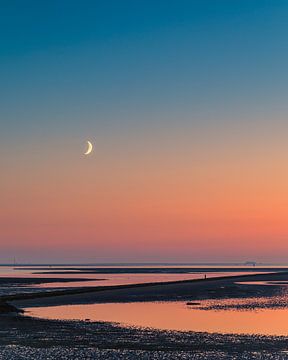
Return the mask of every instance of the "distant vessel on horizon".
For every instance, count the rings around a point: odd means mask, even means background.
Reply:
[[[244,265],[249,266],[254,266],[254,268],[257,264],[257,262],[253,261],[246,261],[244,264]]]

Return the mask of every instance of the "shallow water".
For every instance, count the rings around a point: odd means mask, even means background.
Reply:
[[[31,278],[53,278],[66,279],[73,278],[86,279],[90,281],[63,282],[45,283],[34,285],[32,287],[36,289],[43,288],[43,289],[56,288],[100,286],[123,285],[142,283],[176,281],[198,279],[204,279],[205,273],[203,272],[192,273],[188,270],[187,273],[163,273],[153,273],[143,274],[139,273],[133,274],[134,273],[108,274],[86,273],[82,274],[81,271],[64,271],[68,266],[56,266],[63,269],[63,273],[52,274],[48,271],[53,271],[53,267],[46,267],[43,271],[43,266],[39,267],[36,266],[27,268],[25,267],[0,266],[0,277]],[[207,278],[223,276],[233,276],[251,274],[251,272],[223,272],[219,267],[219,271],[211,272],[206,274]],[[91,266],[78,266],[77,268],[85,270],[87,267],[91,268]],[[22,286],[31,288],[31,285]],[[38,274],[40,267],[42,273]],[[161,266],[166,269],[171,267]],[[99,268],[96,265],[95,268]]]
[[[84,320],[114,322],[119,323],[125,326],[147,327],[164,330],[193,331],[200,332],[221,333],[275,335],[283,335],[288,336],[288,308],[267,308],[257,309],[249,308],[244,310],[236,309],[232,309],[228,310],[224,309],[219,310],[215,309],[204,310],[199,306],[189,306],[184,302],[147,302],[143,303],[126,303],[79,305],[33,308],[27,309],[29,315],[42,318],[50,319],[73,320]],[[206,306],[211,306],[211,302],[202,302],[201,305]],[[225,305],[225,300],[217,301],[218,304]],[[246,302],[242,298],[241,302]],[[231,299],[227,302],[231,304]]]
[[[83,281],[75,282],[71,282],[47,283],[36,285],[36,287],[41,288],[50,288],[61,287],[65,288],[70,287],[78,287],[101,286],[124,285],[159,282],[180,281],[185,280],[204,279],[205,274],[201,273],[193,274],[188,273],[186,274],[81,274],[77,274],[75,277],[90,279],[88,282]],[[248,273],[238,272],[223,272],[215,272],[205,276],[208,278],[228,276],[246,275]],[[58,277],[62,277],[60,274]],[[96,281],[91,280],[92,279]]]
[[[239,282],[236,282],[236,284],[245,285],[263,285],[278,286],[276,285],[286,286],[288,285],[288,281],[243,281]]]

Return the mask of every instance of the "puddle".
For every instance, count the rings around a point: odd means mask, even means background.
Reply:
[[[213,307],[213,302],[201,302],[201,306],[206,306],[209,310],[204,310],[198,305],[188,306],[186,302],[159,302],[125,303],[79,305],[61,306],[26,309],[29,315],[42,318],[50,319],[73,320],[83,320],[113,322],[119,323],[125,326],[132,326],[167,330],[190,331],[229,334],[227,333],[240,334],[283,335],[288,336],[288,308],[268,308],[254,309],[249,307],[243,311],[243,309],[209,309],[209,305]],[[225,307],[225,300],[216,301]],[[245,303],[246,300],[241,299],[240,303]],[[231,300],[229,300],[227,305],[231,304]]]

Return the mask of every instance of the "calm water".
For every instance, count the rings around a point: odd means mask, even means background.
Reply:
[[[139,283],[161,282],[170,281],[176,281],[198,279],[203,279],[206,274],[203,272],[191,273],[190,271],[191,265],[186,273],[174,274],[165,273],[135,274],[128,273],[118,274],[82,274],[81,271],[69,271],[69,273],[51,274],[49,272],[55,269],[51,267],[36,266],[32,267],[20,267],[15,268],[11,266],[0,266],[0,277],[33,278],[67,278],[65,279],[73,278],[86,279],[90,281],[63,282],[45,283],[38,285],[33,285],[33,288],[56,288],[77,287],[100,286],[125,285]],[[222,272],[226,267],[219,267],[218,271],[206,273],[207,278],[213,277],[250,274],[251,272],[238,271],[236,266],[234,272]],[[67,266],[58,266],[54,268],[62,270],[64,272]],[[167,268],[167,266],[153,265],[152,268]],[[91,266],[78,266],[76,267],[84,270],[87,268],[91,268]],[[128,268],[139,268],[139,266],[131,266]],[[93,268],[100,268],[103,266],[93,266]],[[195,269],[199,269],[199,267],[195,267]],[[258,272],[256,268],[254,272]],[[124,268],[128,267],[126,264]],[[187,267],[185,264],[183,268]],[[181,267],[179,264],[177,267]],[[149,266],[145,266],[146,269]],[[41,274],[37,273],[41,271]],[[121,268],[121,266],[116,267]]]
[[[288,319],[287,298],[281,297],[279,308],[267,303],[267,299],[238,300],[236,306],[225,300],[218,300],[217,304],[201,302],[201,306],[187,306],[185,302],[141,303],[136,303],[77,305],[39,308],[28,309],[31,315],[48,319],[83,320],[116,322],[127,326],[150,327],[157,329],[168,330],[233,333],[237,334],[288,335]],[[60,282],[37,285],[29,285],[29,291],[36,291],[41,289],[72,287],[117,285],[154,282],[175,281],[193,279],[202,279],[205,274],[198,265],[194,267],[199,271],[194,273],[190,266],[182,266],[188,271],[183,273],[150,273],[146,274],[136,273],[94,274],[96,273],[83,274],[79,271],[72,271],[68,273],[48,274],[54,267],[24,267],[15,269],[11,267],[0,267],[0,277],[49,278],[57,278]],[[251,274],[251,268],[247,267],[247,272],[240,271],[240,267],[235,266],[232,272],[225,271],[225,267],[220,267],[206,274],[208,278],[212,277]],[[76,278],[80,281],[67,283],[61,282],[61,278]],[[11,290],[0,286],[0,294]],[[17,293],[25,290],[21,286],[13,289]],[[264,308],[254,310],[255,301]],[[67,266],[56,267],[64,272]],[[36,275],[37,270],[45,273]],[[254,268],[252,272],[257,273],[258,268]],[[81,281],[79,279],[88,279],[93,281]],[[167,266],[159,266],[158,268],[170,268]],[[127,265],[121,267],[118,264],[118,268],[127,268]],[[85,269],[86,267],[77,266],[77,268]],[[260,282],[253,285],[265,284]],[[151,268],[157,268],[154,264]]]
[[[51,319],[74,320],[83,320],[115,322],[127,326],[145,327],[164,330],[193,331],[199,332],[245,334],[278,335],[283,335],[288,336],[288,309],[284,308],[266,308],[256,310],[252,308],[244,310],[235,309],[231,310],[218,310],[214,309],[204,310],[197,306],[189,306],[183,302],[147,302],[145,303],[127,303],[105,304],[81,305],[62,306],[26,309],[30,315],[37,317]],[[225,300],[221,300],[221,306],[225,306]],[[231,299],[227,305],[231,307]],[[206,306],[211,306],[211,301]],[[266,298],[261,300],[265,302]],[[247,300],[241,300],[242,303]],[[203,301],[202,305],[206,305]]]
[[[273,286],[277,285],[286,286],[288,285],[288,281],[243,281],[239,282],[236,282],[236,284],[249,285],[268,285]]]

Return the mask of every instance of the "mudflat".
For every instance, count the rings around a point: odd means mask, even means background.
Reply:
[[[188,280],[172,282],[158,283],[150,283],[129,285],[103,286],[96,287],[80,288],[38,293],[14,295],[5,297],[5,301],[10,301],[16,306],[21,308],[43,306],[51,306],[75,304],[118,302],[151,301],[156,301],[195,300],[215,298],[262,296],[272,296],[280,289],[280,285],[271,286],[255,285],[243,285],[238,283],[250,281],[276,281],[283,282],[288,281],[288,272],[277,272],[279,273],[260,274],[236,276],[203,279]]]
[[[150,329],[124,327],[116,324],[99,322],[81,321],[56,321],[40,319],[19,315],[0,315],[0,358],[4,360],[29,358],[34,360],[55,358],[68,359],[74,358],[85,359],[156,359],[182,359],[212,360],[244,359],[255,360],[265,359],[282,360],[287,359],[288,343],[288,338],[284,336],[228,335],[193,332],[161,331]],[[102,287],[72,289],[48,293],[20,294],[16,296],[11,296],[10,300],[13,305],[22,308],[33,306],[43,306],[111,302],[170,300],[184,300],[191,301],[205,299],[242,298],[249,297],[272,297],[285,288],[285,283],[288,279],[288,273],[279,273],[237,276],[232,276],[228,278],[219,278],[163,283]],[[246,281],[277,281],[283,285],[249,285]]]

